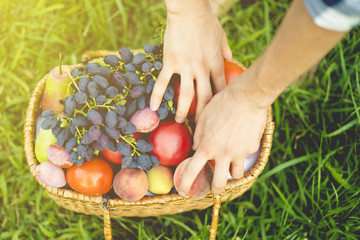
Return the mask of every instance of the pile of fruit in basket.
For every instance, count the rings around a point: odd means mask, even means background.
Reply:
[[[162,66],[162,43],[152,46],[146,45],[143,51],[135,54],[125,47],[119,48],[119,55],[108,55],[103,58],[96,58],[87,63],[83,69],[66,66],[57,67],[49,72],[42,101],[42,113],[38,120],[35,153],[39,163],[36,170],[37,178],[47,186],[69,188],[86,195],[115,194],[124,200],[137,201],[147,194],[166,194],[174,190],[174,183],[179,184],[186,161],[191,154],[192,137],[190,125],[175,123],[174,118],[180,85],[180,77],[175,75],[166,90],[160,108],[155,112],[149,109],[150,96]],[[190,195],[197,200],[204,197],[210,189],[213,172],[213,167],[209,162],[203,169],[194,183]],[[235,76],[244,70],[233,63],[225,62],[227,82]],[[195,115],[196,97],[195,96],[188,115]]]

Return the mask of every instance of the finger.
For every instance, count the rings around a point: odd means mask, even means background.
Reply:
[[[225,60],[231,62],[232,60],[232,52],[230,47],[229,46],[225,32],[223,32],[223,39],[221,49],[223,57]]]
[[[244,174],[244,157],[237,159],[231,162],[230,171],[231,176],[235,179],[237,179],[241,178]]]
[[[163,96],[165,92],[171,77],[173,73],[173,71],[171,68],[164,66],[164,67],[161,71],[155,83],[152,94],[151,93],[150,105],[150,109],[153,111],[157,111],[162,101]]]
[[[203,137],[204,133],[205,124],[204,121],[204,117],[205,113],[203,111],[200,115],[199,119],[196,125],[195,132],[193,138],[193,150],[196,150],[198,147]]]
[[[211,77],[213,84],[215,93],[217,93],[224,89],[226,86],[225,76],[224,71],[224,62],[222,58],[218,58],[215,62],[215,64],[211,69]]]
[[[214,195],[221,194],[223,191],[227,183],[227,179],[229,171],[230,161],[230,159],[225,157],[219,157],[215,159],[216,168],[215,166],[215,168],[214,175],[212,183],[212,187],[211,190]]]
[[[181,180],[181,181],[178,188],[179,192],[186,193],[184,194],[189,194],[192,186],[195,180],[200,172],[207,162],[208,159],[209,158],[200,151],[197,151],[189,160],[186,164]]]
[[[196,79],[197,89],[196,87],[197,95],[197,103],[196,112],[195,121],[196,123],[198,119],[201,111],[211,99],[212,97],[212,92],[211,88],[210,79],[209,75],[205,74],[206,73],[201,73],[200,75],[199,73]]]
[[[177,109],[175,118],[176,122],[180,123],[184,122],[185,118],[186,118],[193,98],[195,93],[193,81],[193,76],[186,71],[185,72],[181,74],[180,92],[178,102],[178,107]]]

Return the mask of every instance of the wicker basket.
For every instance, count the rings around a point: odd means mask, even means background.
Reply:
[[[200,200],[194,200],[188,196],[183,197],[176,193],[151,196],[146,196],[140,200],[135,202],[131,202],[120,199],[108,199],[102,196],[87,196],[71,190],[46,186],[35,176],[35,168],[39,164],[35,156],[34,149],[34,138],[36,129],[36,120],[40,113],[41,100],[45,87],[45,80],[47,76],[46,74],[37,84],[33,92],[28,105],[24,127],[24,145],[27,161],[31,172],[41,187],[43,187],[48,195],[59,205],[69,210],[90,215],[104,215],[104,229],[105,239],[112,239],[111,226],[111,217],[132,216],[140,217],[166,215],[189,211],[196,209],[204,209],[213,205],[213,214],[212,225],[210,231],[210,239],[215,239],[216,234],[219,210],[222,201],[229,201],[241,195],[251,187],[266,165],[271,150],[274,125],[271,108],[268,109],[266,127],[263,134],[260,153],[255,166],[240,179],[234,180],[229,180],[224,191],[221,195],[214,196],[210,193],[204,198]],[[96,57],[103,57],[108,54],[118,54],[110,51],[85,52],[82,62],[86,62]],[[72,65],[73,68],[83,68],[83,64]]]

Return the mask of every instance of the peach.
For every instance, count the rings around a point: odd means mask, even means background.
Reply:
[[[147,173],[147,175],[149,183],[149,191],[150,191],[155,194],[165,194],[169,193],[174,185],[173,178],[173,171],[168,167],[161,165],[157,165],[159,166],[153,166]]]
[[[49,160],[56,166],[63,168],[68,168],[72,166],[73,164],[74,163],[70,162],[70,154],[66,152],[65,148],[64,147],[60,147],[58,144],[54,143],[55,144],[51,144],[47,149],[47,155]]]
[[[193,199],[198,200],[206,196],[207,194],[210,190],[213,177],[213,169],[210,163],[208,162],[207,162],[196,178],[191,187],[190,192],[187,194],[193,198]],[[174,175],[174,182],[176,190],[178,190],[178,187],[181,181],[184,169],[185,169],[187,163],[189,162],[190,158],[188,158],[179,164],[176,169]]]
[[[124,168],[119,171],[116,175],[113,181],[113,188],[116,194],[121,198],[127,201],[135,201],[139,200],[144,197],[146,193],[149,186],[148,179],[146,173],[142,170],[138,168]]]
[[[130,122],[136,126],[137,130],[137,132],[144,133],[148,133],[154,130],[158,125],[160,121],[156,111],[152,111],[149,107],[146,108],[141,110],[137,110],[133,115],[130,120]]]
[[[50,162],[46,161],[38,165],[35,170],[35,174],[40,181],[46,185],[51,187],[55,187],[57,188],[62,187],[66,185],[65,173],[64,172],[61,168],[56,166]]]

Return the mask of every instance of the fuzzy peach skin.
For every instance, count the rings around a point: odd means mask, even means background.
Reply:
[[[146,193],[149,186],[148,179],[146,173],[142,170],[138,168],[124,168],[119,171],[114,178],[113,183],[113,188],[115,192],[118,196],[124,200],[129,201],[135,201],[139,200],[144,197]]]
[[[210,190],[213,177],[213,169],[210,163],[208,161],[200,172],[192,185],[191,189],[188,195],[192,197],[193,199],[198,200],[206,196],[207,194]],[[174,181],[175,187],[179,192],[178,188],[179,184],[180,184],[184,169],[189,160],[189,158],[180,163],[177,167],[174,174]]]

